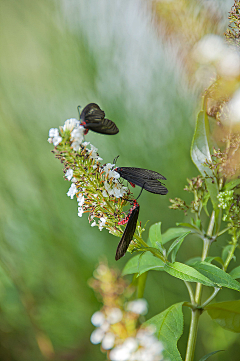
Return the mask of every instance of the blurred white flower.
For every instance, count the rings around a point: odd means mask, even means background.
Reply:
[[[82,142],[84,139],[84,127],[80,125],[78,127],[73,129],[71,133],[71,138],[69,139],[73,142],[72,143],[73,150],[78,151]]]
[[[196,61],[203,64],[214,62],[220,59],[227,46],[225,44],[223,38],[217,35],[213,34],[209,34],[205,36],[201,39],[201,40],[196,43],[193,49],[193,56]]]
[[[91,223],[91,227],[97,226],[97,224],[95,220],[94,220],[92,224]]]
[[[118,308],[112,308],[110,312],[110,314],[109,312],[107,316],[107,320],[110,324],[114,324],[117,323],[121,321],[123,316],[122,311]]]
[[[148,311],[148,305],[146,300],[144,299],[138,299],[133,301],[132,301],[128,303],[126,309],[129,311],[133,312],[137,314],[140,314],[145,315]]]
[[[75,184],[73,182],[70,187],[68,193],[67,191],[67,196],[71,197],[72,200],[74,196],[77,192],[77,188]]]
[[[107,332],[102,341],[102,347],[106,350],[107,350],[111,349],[114,345],[115,339],[115,335],[111,332]]]
[[[74,118],[69,118],[71,119],[67,119],[65,122],[63,128],[62,126],[63,131],[72,131],[72,130],[80,125],[80,121]]]
[[[226,52],[223,54],[221,58],[217,64],[217,68],[219,72],[222,76],[226,76],[233,77],[238,76],[240,73],[240,57],[238,53],[232,49],[228,48]]]
[[[235,123],[239,123],[240,121],[240,89],[238,89],[234,94],[232,98],[228,103],[226,106],[228,111],[227,117],[228,117],[231,122]]]
[[[139,344],[136,339],[137,338],[131,337],[130,337],[126,339],[123,344],[126,349],[130,352],[132,352],[136,351],[139,345]]]
[[[130,357],[131,353],[125,346],[124,348],[124,344],[121,345],[116,347],[111,350],[109,354],[109,357],[111,361],[128,361]]]
[[[65,177],[70,181],[73,176],[73,170],[72,169],[68,169],[66,173],[65,172]]]
[[[58,137],[53,137],[52,140],[53,145],[56,146],[60,143],[61,143],[62,139],[62,137],[60,136],[56,136]]]
[[[104,322],[105,321],[105,317],[103,313],[99,311],[96,312],[92,315],[91,320],[92,324],[97,327],[101,326]]]
[[[49,131],[49,137],[51,137],[51,138],[59,136],[59,130],[56,128],[51,128]]]
[[[97,328],[97,329],[93,331],[90,337],[90,341],[94,344],[99,344],[102,340],[105,334],[104,331],[99,328]]]

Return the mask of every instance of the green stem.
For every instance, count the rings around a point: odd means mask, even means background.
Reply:
[[[198,309],[194,309],[191,313],[191,321],[189,335],[187,349],[185,361],[191,361],[193,360],[196,342],[198,326],[199,319],[201,312],[202,311]]]
[[[232,260],[235,250],[236,249],[238,244],[237,243],[238,239],[236,235],[236,229],[234,229],[234,233],[232,239],[233,243],[232,244],[231,251],[230,251],[226,260],[223,267],[223,270],[226,271],[231,260]]]
[[[190,298],[192,304],[194,304],[194,297],[193,290],[189,282],[185,281],[184,282],[188,290]]]
[[[203,308],[211,302],[212,300],[217,294],[220,290],[220,288],[214,288],[214,291],[210,297],[202,304],[202,308]]]
[[[142,274],[138,277],[137,297],[139,298],[142,298],[144,294],[145,286],[148,273],[149,272],[146,272]]]
[[[199,320],[202,310],[198,308],[197,307],[201,305],[202,288],[202,284],[198,283],[197,282],[195,293],[194,301],[193,306],[196,306],[192,309],[191,316],[191,321],[188,340],[185,361],[193,361],[194,357],[198,327]],[[211,243],[211,239],[214,227],[215,219],[215,211],[213,211],[210,220],[207,232],[207,237],[204,237],[203,242],[202,261],[204,261],[207,256]]]

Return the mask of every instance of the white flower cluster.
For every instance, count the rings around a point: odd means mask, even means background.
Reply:
[[[61,144],[62,138],[59,133],[59,130],[56,128],[51,128],[49,131],[49,136],[48,141],[49,143],[53,143],[54,146],[57,146],[60,142]]]
[[[97,327],[91,335],[90,339],[93,344],[97,344],[101,343],[103,349],[110,350],[109,356],[110,360],[115,361],[159,361],[163,359],[162,354],[163,348],[162,343],[158,341],[154,334],[154,328],[142,328],[137,332],[135,337],[128,337],[119,345],[120,337],[114,332],[114,328],[111,326],[123,321],[124,315],[120,308],[112,308],[105,313],[98,311],[93,314],[91,320],[92,324]],[[126,307],[126,311],[135,313],[137,315],[143,315],[147,313],[147,301],[143,299],[137,299],[137,300],[127,303]]]
[[[127,338],[122,344],[117,346],[110,351],[109,356],[110,360],[115,361],[158,361],[163,360],[162,352],[164,349],[162,344],[154,335],[154,329],[150,328],[141,328],[137,333],[135,338],[131,337]]]
[[[201,39],[194,47],[192,52],[194,59],[201,65],[195,75],[197,80],[202,81],[206,78],[214,77],[218,74],[223,77],[237,77],[240,73],[240,56],[238,51],[232,46],[227,45],[223,38],[217,35],[213,34],[208,34]]]
[[[109,163],[103,166],[99,162],[103,159],[97,154],[98,149],[89,142],[84,141],[85,129],[76,118],[72,118],[66,120],[63,126],[60,127],[60,131],[56,128],[50,129],[48,141],[56,146],[61,145],[55,151],[59,158],[62,157],[66,167],[65,178],[72,182],[67,194],[72,200],[77,195],[78,209],[78,216],[81,218],[84,212],[89,212],[89,219],[92,227],[98,226],[100,232],[104,227],[115,233],[114,222],[115,217],[110,224],[105,222],[107,222],[107,217],[104,216],[104,211],[110,196],[114,202],[116,208],[116,198],[122,198],[128,192],[128,188],[123,186],[119,181],[120,176],[117,172],[113,170],[114,164]],[[75,154],[71,152],[71,148],[80,155],[76,164],[75,160]],[[118,204],[118,207],[122,207],[121,199]],[[119,214],[122,213],[120,208]],[[63,148],[63,153],[61,148]]]
[[[120,177],[119,173],[113,170],[115,164],[108,163],[103,167],[103,171],[105,172],[106,179],[104,183],[105,190],[103,192],[103,196],[106,197],[111,196],[111,195],[117,198],[122,198],[127,192],[128,188],[123,186],[122,185],[118,180]],[[110,184],[108,180],[112,179]]]

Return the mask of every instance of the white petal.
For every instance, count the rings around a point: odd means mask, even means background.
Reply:
[[[49,137],[55,137],[59,136],[59,130],[56,128],[51,128],[49,131]]]
[[[104,336],[105,332],[104,334],[104,331],[98,328],[99,329],[94,330],[91,335],[90,337],[90,341],[94,344],[99,344],[102,340]]]
[[[73,176],[73,170],[72,169],[68,169],[66,173],[65,172],[65,177],[70,181]]]
[[[141,314],[143,315],[147,313],[148,311],[148,304],[146,300],[144,299],[137,299],[137,300],[130,302],[127,305],[127,310],[133,312],[137,314]]]
[[[68,192],[67,193],[68,196],[71,197],[72,200],[74,196],[77,192],[77,188],[75,184],[73,182],[70,187]]]
[[[139,345],[136,339],[132,337],[130,337],[126,339],[123,344],[125,348],[126,347],[129,351],[129,352],[133,352],[136,351]]]
[[[114,345],[115,340],[115,336],[112,332],[108,332],[110,333],[107,333],[104,337],[102,341],[102,347],[106,350],[107,350],[111,349]]]
[[[80,121],[74,118],[69,118],[71,119],[67,119],[65,122],[63,128],[62,126],[63,130],[63,131],[70,130],[68,131],[72,131],[72,130],[80,125]]]
[[[110,312],[107,317],[107,321],[111,324],[113,324],[117,323],[121,321],[123,316],[122,311],[118,308],[112,308]]]
[[[60,142],[61,144],[62,138],[61,136],[55,136],[55,138],[54,136],[52,140],[54,145],[55,146],[57,146]]]
[[[104,322],[105,321],[105,317],[103,313],[99,311],[96,312],[92,315],[91,320],[92,324],[97,327],[101,326]]]
[[[115,361],[127,361],[129,359],[130,355],[130,351],[121,345],[116,347],[110,351],[109,356],[110,360]]]

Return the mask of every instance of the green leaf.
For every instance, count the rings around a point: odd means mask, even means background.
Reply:
[[[206,277],[193,268],[189,266],[182,263],[176,262],[174,263],[166,263],[164,266],[163,271],[165,271],[171,275],[182,280],[192,282],[197,282],[201,283],[206,286],[212,287],[216,287],[217,285]]]
[[[163,234],[162,235],[162,244],[164,244],[171,240],[179,237],[186,233],[189,229],[187,228],[177,227],[173,227],[175,228],[170,228]]]
[[[161,226],[161,222],[159,222],[152,225],[149,230],[149,238],[153,247],[158,248],[157,242],[158,243],[162,244]]]
[[[238,301],[230,301],[211,304],[206,306],[205,309],[213,320],[214,320],[223,328],[233,332],[240,333],[240,300],[236,300]]]
[[[184,227],[190,228],[191,229],[193,233],[201,233],[201,232],[197,226],[189,223],[177,223],[177,225]]]
[[[172,263],[174,263],[176,258],[177,253],[183,241],[188,234],[192,232],[191,231],[187,231],[189,232],[186,232],[181,236],[176,239],[171,245],[168,250],[167,255],[169,255],[172,251],[171,257]]]
[[[207,256],[204,262],[210,263],[214,260],[220,264],[222,266],[224,265],[223,260],[219,257],[212,257],[208,256],[208,258]],[[186,264],[191,266],[195,264],[197,262],[201,262],[201,257],[195,257],[190,259],[185,262]]]
[[[199,361],[205,361],[210,357],[215,354],[219,352],[223,351],[225,350],[216,350],[218,351],[214,351],[210,353],[209,353],[201,358]]]
[[[183,332],[183,315],[182,308],[183,302],[172,305],[164,311],[157,315],[153,317],[144,323],[143,326],[147,326],[154,325],[156,329],[156,335],[161,342],[162,342],[164,347],[163,356],[165,360],[174,361],[182,361],[181,356],[177,348],[177,343],[181,336]]]
[[[210,194],[208,193],[206,193],[203,198],[202,205],[205,212],[208,217],[209,217],[209,213],[207,208],[207,204],[210,197]]]
[[[232,248],[232,245],[228,245],[230,244],[226,245],[223,249],[222,254],[222,258],[224,262],[225,262]],[[233,257],[234,259],[234,256]]]
[[[229,273],[230,275],[233,279],[237,279],[240,278],[240,266],[239,266],[235,268]]]
[[[197,262],[191,265],[195,269],[210,280],[218,286],[216,287],[224,287],[240,291],[240,283],[236,281],[228,274],[221,269],[214,265],[210,263],[204,262]]]
[[[164,264],[159,258],[153,256],[151,252],[146,252],[146,253],[132,257],[126,264],[122,272],[122,275],[137,273],[140,275],[145,272],[151,270],[163,270]]]
[[[221,190],[224,191],[228,191],[233,189],[238,185],[240,184],[240,178],[236,179],[235,179],[231,181],[224,185],[223,189]]]
[[[208,117],[204,111],[200,111],[197,118],[197,121],[194,135],[191,148],[191,157],[193,162],[196,166],[202,175],[205,179],[207,188],[209,192],[212,203],[215,210],[217,209],[219,203],[217,198],[218,192],[218,188],[217,181],[214,175],[212,170],[208,168],[205,164],[206,161],[212,162],[208,141],[209,127]],[[206,174],[209,178],[206,178]]]

